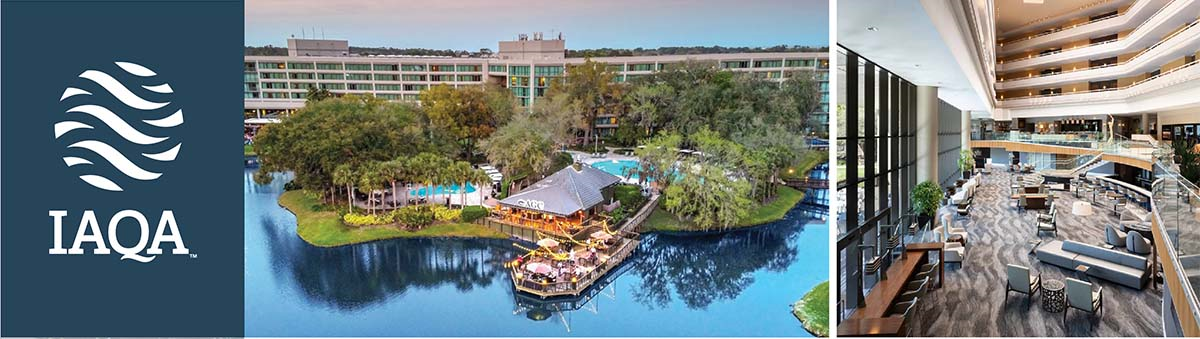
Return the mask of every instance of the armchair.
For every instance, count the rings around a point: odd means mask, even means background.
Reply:
[[[1067,311],[1071,308],[1082,310],[1093,314],[1102,313],[1103,301],[1103,286],[1093,292],[1091,283],[1086,282],[1070,278],[1065,279],[1066,285],[1066,292],[1068,309],[1063,311],[1063,321],[1065,326],[1067,317]]]
[[[1139,232],[1128,232],[1126,240],[1126,248],[1129,252],[1140,255],[1149,255],[1152,249],[1149,241],[1144,238]]]
[[[1007,264],[1007,276],[1005,301],[1007,303],[1008,293],[1014,291],[1020,293],[1025,294],[1031,298],[1041,289],[1041,278],[1040,274],[1035,277],[1031,274],[1029,268],[1023,266]]]
[[[1106,226],[1106,243],[1114,248],[1119,248],[1124,249],[1126,245],[1127,239],[1126,241],[1127,235],[1126,233],[1116,229],[1113,225]]]

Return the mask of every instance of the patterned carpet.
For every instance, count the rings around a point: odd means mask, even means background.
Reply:
[[[970,237],[967,258],[962,266],[952,264],[948,266],[944,288],[933,290],[923,299],[918,323],[914,325],[913,335],[946,337],[991,336],[1059,337],[1063,336],[1148,337],[1162,336],[1161,292],[1148,283],[1142,291],[1093,278],[1093,283],[1104,287],[1104,310],[1102,315],[1093,315],[1077,310],[1069,310],[1067,324],[1063,323],[1063,313],[1050,313],[1041,308],[1041,293],[1031,299],[1014,291],[1005,304],[1006,263],[1029,266],[1035,275],[1040,273],[1043,279],[1062,279],[1076,276],[1073,271],[1042,263],[1029,253],[1033,247],[1029,240],[1040,238],[1046,243],[1055,239],[1095,244],[1104,241],[1104,225],[1117,224],[1119,218],[1096,204],[1094,215],[1085,217],[1072,215],[1070,207],[1077,199],[1070,192],[1054,191],[1058,207],[1058,234],[1045,233],[1035,237],[1033,222],[1034,212],[1022,215],[1013,207],[1009,197],[1009,173],[998,172],[985,176],[983,185],[977,191],[971,216],[955,218],[955,227],[965,227]]]

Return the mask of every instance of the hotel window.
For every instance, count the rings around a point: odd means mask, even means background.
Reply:
[[[398,94],[375,94],[376,97],[381,99],[388,100],[392,101],[401,100],[401,96]]]
[[[244,91],[247,92],[257,91],[259,90],[258,85],[257,83],[244,83]]]
[[[260,78],[265,79],[285,79],[287,78],[287,74],[285,73],[260,73]]]
[[[426,66],[423,64],[402,64],[401,66],[401,70],[409,72],[424,71],[426,70]]]
[[[546,90],[546,88],[535,88],[534,91],[534,95],[537,97],[544,97]]]
[[[279,82],[264,82],[261,84],[263,89],[286,89],[287,87],[287,83]]]
[[[256,92],[245,92],[244,94],[244,98],[248,99],[259,98],[260,96],[260,94]]]
[[[1116,40],[1118,39],[1118,34],[1114,33],[1109,35],[1088,39],[1090,44],[1094,44]]]
[[[346,70],[367,71],[371,70],[371,65],[367,64],[346,64],[345,67]]]
[[[257,65],[259,69],[285,69],[285,65],[283,63],[267,62],[261,62]]]
[[[325,80],[340,80],[344,79],[344,75],[341,73],[318,73],[318,79]]]
[[[616,74],[611,80],[613,82],[624,82],[624,75],[620,74]]]
[[[454,65],[431,65],[429,69],[433,72],[452,72],[456,69]]]
[[[457,65],[455,69],[459,72],[480,72],[481,70],[481,66],[479,65]]]
[[[291,83],[291,89],[301,89],[306,90],[313,87],[314,83]]]
[[[257,82],[258,80],[258,74],[256,73],[245,73],[244,76],[244,82]]]
[[[244,62],[244,71],[249,72],[256,72],[257,70],[256,64],[252,62]]]
[[[289,97],[292,99],[306,99],[307,97],[307,93],[303,93],[293,92],[294,93],[290,93]]]
[[[345,85],[340,83],[321,83],[320,85],[319,83],[319,88],[329,90],[343,90],[345,89]]]
[[[498,73],[503,73],[507,72],[507,68],[506,65],[489,65],[488,68],[489,72]]]
[[[457,77],[457,81],[462,82],[479,82],[482,80],[481,75],[458,75]]]
[[[837,219],[837,247],[840,265],[838,280],[843,282],[838,293],[842,307],[854,308],[863,303],[863,294],[870,289],[862,283],[871,283],[870,274],[861,269],[868,258],[879,256],[886,266],[891,261],[890,249],[870,247],[880,241],[878,234],[886,234],[893,229],[902,231],[917,221],[907,212],[912,209],[909,194],[916,185],[916,142],[915,86],[904,79],[879,67],[849,50],[839,47],[838,56],[845,66],[838,66],[840,93],[845,93],[844,114],[838,114],[839,125],[848,127],[836,131],[836,160],[839,167],[847,169],[836,184],[838,199],[848,203],[840,204]],[[838,308],[839,322],[846,310]]]
[[[288,98],[287,93],[283,92],[266,92],[261,94],[263,98],[274,99],[284,99]]]
[[[670,63],[661,63],[657,64],[657,70],[659,70],[660,71],[665,69],[671,65]]]
[[[1118,62],[1118,58],[1114,56],[1114,57],[1093,60],[1089,60],[1089,68],[1104,67],[1114,65]]]
[[[403,90],[406,91],[421,91],[426,89],[428,85],[418,84],[407,84],[403,85]]]
[[[288,69],[313,69],[314,67],[312,63],[288,63],[287,66]]]
[[[525,97],[529,96],[529,88],[527,87],[513,87],[509,89],[512,91],[512,92],[514,96],[521,97]]]
[[[316,65],[316,69],[321,70],[342,70],[343,68],[342,64],[338,63],[317,63]]]
[[[347,89],[350,90],[372,90],[373,88],[372,84],[362,83],[349,83],[351,84],[347,84]]]
[[[813,60],[809,59],[803,59],[799,60],[787,60],[784,67],[811,67],[815,64]]]
[[[399,69],[397,64],[373,64],[373,69],[377,71],[398,71]]]
[[[748,68],[749,66],[749,61],[725,61],[727,62],[722,62],[722,68],[730,69],[743,68]]]
[[[552,76],[561,75],[563,72],[563,66],[535,66],[535,75],[539,76],[552,75]]]
[[[529,75],[530,70],[530,66],[509,66],[509,74],[512,75]]]
[[[349,80],[371,80],[371,74],[359,73],[349,73],[351,74],[346,74],[346,79]]]
[[[528,87],[530,83],[529,77],[510,77],[509,83],[509,87]]]
[[[424,75],[415,75],[407,74],[402,76],[402,80],[405,81],[426,81],[426,76]]]
[[[629,69],[629,71],[651,71],[655,70],[655,65],[651,63],[652,64],[632,64],[628,65]]]
[[[313,79],[315,78],[313,73],[289,73],[289,78],[292,79]]]
[[[403,94],[402,96],[403,100],[408,101],[415,101],[419,100],[419,95],[415,94]]]
[[[754,68],[773,68],[782,67],[783,63],[782,60],[767,60],[763,61],[754,61]]]
[[[379,81],[398,81],[399,78],[398,75],[392,74],[375,74],[374,76],[374,80]]]
[[[624,65],[622,64],[610,64],[607,66],[607,70],[613,72],[623,72],[624,70]]]
[[[402,87],[400,86],[402,85],[391,85],[379,84],[375,86],[375,89],[379,91],[400,91]]]
[[[452,75],[430,75],[430,81],[437,82],[453,82],[454,80],[454,76]]]

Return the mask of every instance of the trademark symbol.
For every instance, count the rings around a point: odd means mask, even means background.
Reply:
[[[199,256],[198,255],[193,253],[194,254],[189,254],[190,258],[195,259]]]

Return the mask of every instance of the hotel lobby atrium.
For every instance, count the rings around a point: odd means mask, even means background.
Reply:
[[[837,274],[836,309],[839,336],[1035,337],[1054,336],[1200,336],[1200,189],[1196,188],[1200,133],[1200,66],[1200,0],[1033,0],[899,1],[840,0],[838,4],[836,71]]]

